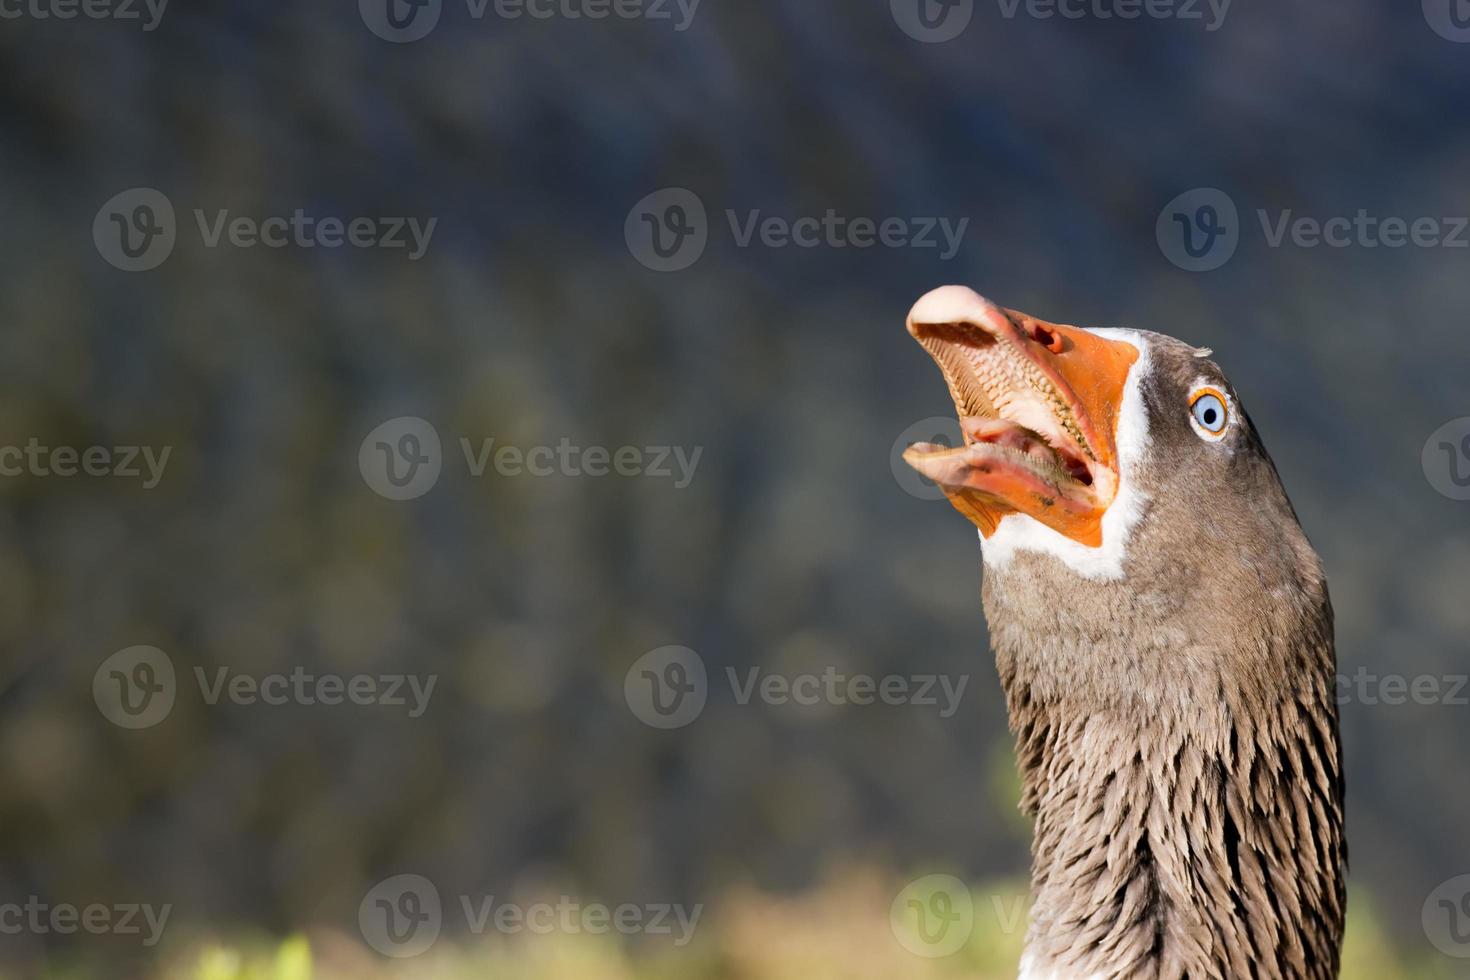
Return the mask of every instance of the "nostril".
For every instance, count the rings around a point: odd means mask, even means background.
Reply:
[[[1032,323],[1030,332],[1032,340],[1055,353],[1060,353],[1062,348],[1061,338],[1054,332],[1038,324]]]

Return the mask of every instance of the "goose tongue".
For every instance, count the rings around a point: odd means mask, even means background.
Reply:
[[[927,443],[914,444],[903,455],[908,464],[942,488],[956,506],[973,519],[979,509],[995,515],[980,526],[994,525],[1003,514],[1015,510],[1014,501],[1036,499],[1047,509],[1056,508],[1083,520],[1096,507],[1087,464],[1054,448],[1040,433],[1005,418],[965,416],[960,419],[965,445],[953,448]],[[960,505],[967,498],[974,507]]]

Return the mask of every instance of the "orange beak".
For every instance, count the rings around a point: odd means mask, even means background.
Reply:
[[[1119,491],[1117,425],[1129,372],[1139,352],[1126,342],[1102,338],[1076,327],[1049,323],[997,305],[964,286],[944,286],[923,296],[908,315],[907,329],[939,364],[959,416],[965,445],[953,449],[921,442],[904,453],[907,463],[940,486],[952,504],[988,537],[1006,514],[1024,513],[1071,539],[1095,548],[1102,543],[1102,518]]]

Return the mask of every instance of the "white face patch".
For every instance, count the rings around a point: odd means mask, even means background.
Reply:
[[[1119,493],[1104,515],[1101,523],[1102,545],[1093,548],[1067,537],[1027,515],[1014,512],[1003,517],[990,538],[981,537],[984,564],[1002,570],[1017,552],[1029,551],[1053,555],[1084,579],[1113,580],[1122,578],[1126,548],[1132,532],[1141,517],[1147,500],[1133,478],[1149,444],[1148,419],[1140,387],[1142,378],[1151,371],[1151,352],[1148,339],[1140,331],[1106,328],[1082,328],[1099,337],[1127,342],[1139,351],[1126,381],[1116,436],[1120,470]]]

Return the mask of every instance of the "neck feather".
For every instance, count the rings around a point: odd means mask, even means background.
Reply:
[[[1043,604],[1014,601],[1037,583],[986,572],[986,607],[1023,777],[1023,808],[1034,817],[1032,914],[1022,978],[1335,977],[1345,905],[1345,851],[1330,612],[1323,589],[1316,609],[1280,611],[1281,624],[1239,623],[1206,646],[1200,633],[1181,633],[1178,623],[1202,620],[1145,603],[1112,601],[1121,618],[1108,629],[1081,629]]]

